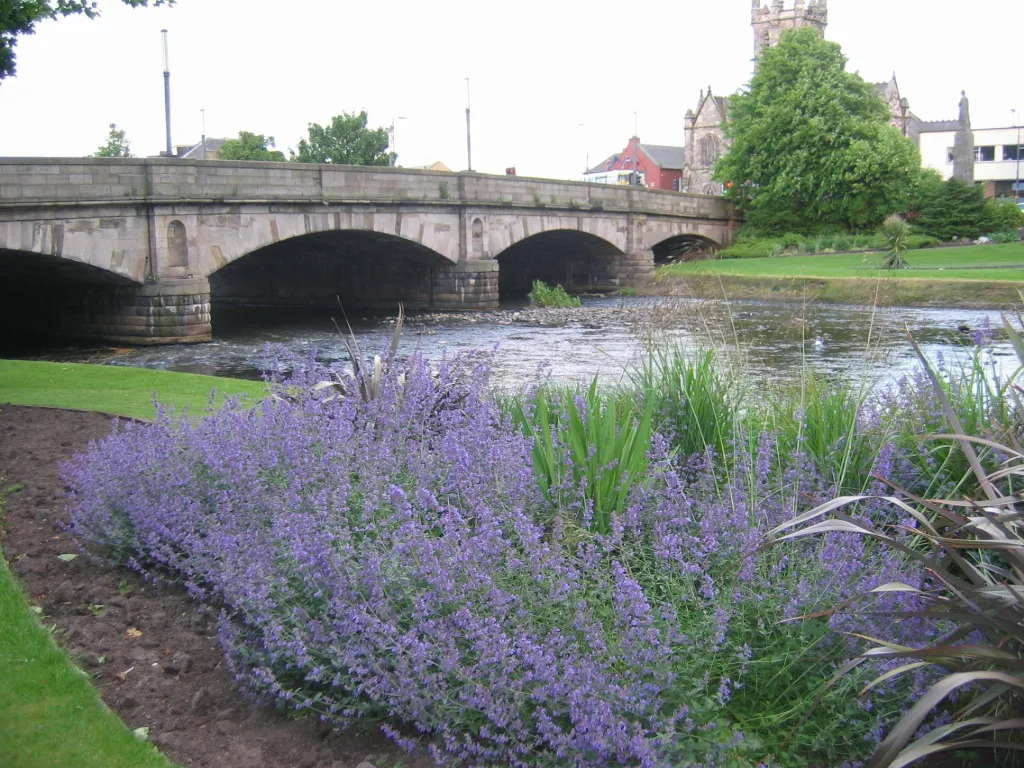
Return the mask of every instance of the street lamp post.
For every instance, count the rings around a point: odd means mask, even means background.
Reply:
[[[585,182],[586,176],[589,170],[589,151],[587,147],[586,126],[583,122],[576,125],[581,129],[581,136],[584,144],[585,152],[585,164],[583,178]]]
[[[470,112],[470,78],[465,77],[467,93],[466,111],[467,148],[467,160],[468,170],[472,172],[471,147],[471,135]]]
[[[390,127],[390,147],[391,151],[390,153],[391,157],[389,165],[395,166],[397,162],[396,142],[395,138],[396,134],[396,121],[408,119],[404,116],[393,117]]]
[[[201,116],[201,135],[202,157],[203,161],[207,159],[206,144],[205,121],[205,108],[200,108]]]
[[[171,134],[170,93],[170,87],[169,83],[170,79],[168,45],[168,31],[164,28],[161,32],[162,36],[163,68],[165,107],[166,135],[166,150],[168,158],[173,156]]]
[[[1016,109],[1011,109],[1011,113],[1015,115],[1017,131],[1016,162],[1015,187],[1015,196],[1018,206],[1020,205],[1021,197],[1020,165],[1021,157],[1021,129],[1020,112]]]
[[[640,176],[637,164],[638,160],[637,155],[637,145],[639,141],[638,134],[638,116],[636,111],[633,112],[634,118],[633,156],[632,160],[634,185],[639,186],[640,184]]]

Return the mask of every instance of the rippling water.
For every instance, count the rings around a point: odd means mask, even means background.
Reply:
[[[646,342],[673,342],[692,350],[712,345],[741,351],[751,375],[774,381],[796,380],[804,368],[873,384],[888,382],[914,367],[915,357],[904,332],[909,328],[931,359],[962,355],[978,329],[1001,324],[998,312],[939,308],[869,308],[838,305],[745,301],[722,303],[660,298],[587,298],[580,310],[534,310],[510,305],[499,311],[463,314],[422,313],[409,315],[400,348],[403,354],[418,350],[431,358],[466,350],[494,350],[497,383],[511,387],[535,380],[541,368],[558,380],[584,379],[598,373],[606,380],[619,380],[638,359]],[[59,358],[249,378],[260,377],[267,345],[280,345],[304,357],[315,349],[318,359],[327,362],[347,360],[346,351],[328,313],[220,309],[215,312],[214,343],[128,349],[97,348],[62,350]],[[361,315],[350,318],[366,355],[385,349],[392,333],[394,317]],[[995,371],[1007,376],[1017,367],[1011,346],[999,333],[987,357]]]

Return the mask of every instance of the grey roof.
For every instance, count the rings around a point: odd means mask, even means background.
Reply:
[[[961,127],[959,120],[942,120],[938,121],[921,121],[918,132],[923,133],[959,131]]]
[[[203,156],[204,149],[203,142],[200,141],[178,156],[180,158],[206,159]],[[228,139],[205,138],[205,152],[208,154],[216,153]]]
[[[642,143],[638,146],[661,168],[670,169],[682,169],[684,160],[684,147],[661,145],[651,145]]]
[[[616,153],[586,171],[587,174],[603,172],[610,169],[611,166],[618,161],[621,156],[621,153]]]

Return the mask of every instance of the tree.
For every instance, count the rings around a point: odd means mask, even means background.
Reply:
[[[992,231],[996,224],[994,206],[985,199],[983,189],[979,186],[967,184],[959,179],[952,178],[939,185],[931,184],[923,193],[918,203],[919,209],[915,225],[923,233],[946,242],[959,238],[974,239]]]
[[[111,123],[108,138],[106,144],[99,147],[94,156],[97,157],[132,157],[130,150],[130,142],[126,137],[126,133],[123,129],[118,129],[115,123]]]
[[[388,128],[367,129],[368,115],[364,110],[357,114],[346,113],[333,117],[330,126],[324,127],[311,122],[308,127],[308,139],[300,140],[297,153],[291,151],[291,159],[298,162],[311,163],[327,163],[370,166],[385,166],[393,164],[394,156],[389,151]]]
[[[921,164],[917,147],[889,124],[890,112],[873,87],[856,74],[845,71],[846,60],[839,45],[821,39],[814,29],[804,28],[785,33],[778,45],[765,51],[747,90],[733,97],[724,131],[732,140],[732,148],[717,164],[714,178],[727,183],[727,196],[737,202],[751,227],[768,233],[807,232],[830,228],[864,229],[876,227],[888,214],[905,210]]]
[[[17,44],[18,37],[34,33],[36,23],[46,19],[56,19],[73,15],[84,15],[91,19],[99,15],[95,0],[0,0],[0,80],[16,75],[16,56],[14,50]],[[125,4],[134,7],[150,5],[150,0],[122,0]],[[176,0],[153,0],[153,6],[173,5]]]
[[[238,138],[229,140],[223,144],[218,152],[218,158],[222,160],[278,161],[284,161],[285,157],[282,151],[270,149],[275,146],[274,136],[268,137],[245,131],[240,131]]]

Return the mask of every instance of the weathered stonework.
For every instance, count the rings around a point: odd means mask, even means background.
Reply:
[[[811,0],[807,3],[803,0],[794,0],[794,8],[786,9],[782,0],[774,0],[770,6],[762,6],[762,0],[752,0],[752,14],[751,18],[754,35],[754,65],[766,49],[777,45],[784,31],[806,27],[815,28],[823,37],[828,23],[827,0]]]
[[[568,289],[607,290],[641,281],[653,269],[652,248],[670,238],[692,238],[720,248],[730,244],[739,220],[733,208],[723,200],[670,192],[547,180],[383,168],[154,159],[0,159],[0,291],[13,295],[26,280],[42,286],[45,270],[58,264],[68,291],[57,327],[64,333],[126,343],[164,343],[210,339],[211,303],[258,301],[298,306],[335,305],[338,296],[361,307],[393,307],[398,300],[419,308],[480,309],[498,306],[499,279],[506,270],[526,271],[529,259],[548,253]],[[301,258],[302,274],[292,266]]]

